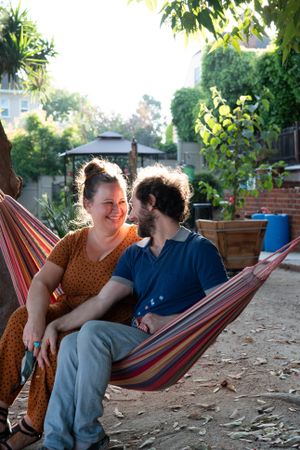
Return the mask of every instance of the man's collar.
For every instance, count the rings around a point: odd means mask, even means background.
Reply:
[[[167,240],[178,242],[185,242],[190,234],[192,232],[186,228],[182,226],[181,225],[177,233],[171,238]],[[151,241],[151,237],[147,237],[136,243],[136,245],[142,248],[146,248],[150,242]]]

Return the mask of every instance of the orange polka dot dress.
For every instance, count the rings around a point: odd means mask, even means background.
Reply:
[[[135,226],[130,226],[124,239],[115,249],[102,260],[95,262],[87,258],[86,247],[89,228],[85,228],[67,234],[55,247],[47,259],[65,269],[61,284],[64,294],[59,297],[57,303],[49,306],[46,319],[47,323],[69,312],[92,296],[97,294],[110,278],[120,256],[126,248],[140,239],[137,235]],[[11,316],[0,342],[0,400],[11,406],[22,387],[19,385],[21,361],[24,355],[24,347],[22,339],[23,330],[27,320],[27,310],[24,306],[17,309]],[[41,432],[54,380],[56,368],[56,355],[50,355],[50,366],[42,370],[37,366],[31,380],[28,402],[28,414],[36,430]],[[122,323],[129,324],[135,301],[134,297],[128,297],[114,306],[108,311],[103,319]],[[66,333],[59,336],[59,342],[61,339]]]

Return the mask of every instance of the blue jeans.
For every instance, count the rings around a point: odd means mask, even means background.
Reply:
[[[50,449],[60,450],[73,449],[77,443],[87,443],[86,448],[98,441],[104,436],[104,430],[97,419],[103,415],[103,407],[102,403],[106,389],[110,379],[112,363],[123,358],[135,347],[146,339],[149,335],[136,328],[114,323],[102,321],[90,321],[83,325],[79,332],[75,332],[67,336],[62,340],[58,356],[58,364],[55,381],[46,416],[44,429],[45,435],[44,446]]]

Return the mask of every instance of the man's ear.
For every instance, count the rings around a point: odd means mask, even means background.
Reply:
[[[149,194],[148,204],[149,206],[149,210],[153,210],[155,208],[156,202],[156,198],[153,194]]]

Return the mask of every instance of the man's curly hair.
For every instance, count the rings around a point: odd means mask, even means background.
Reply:
[[[192,195],[188,177],[178,168],[165,167],[159,164],[140,169],[133,186],[133,193],[143,205],[148,204],[150,193],[156,198],[155,208],[164,214],[178,222],[184,222],[188,216],[189,212],[189,202]]]

